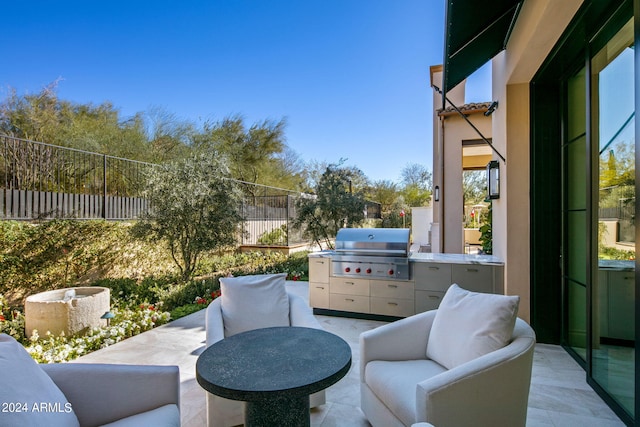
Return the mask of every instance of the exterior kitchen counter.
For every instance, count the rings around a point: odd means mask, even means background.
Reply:
[[[504,261],[498,257],[490,255],[431,253],[410,253],[408,259],[408,277],[401,279],[390,276],[398,271],[400,264],[386,266],[382,260],[377,267],[368,260],[373,257],[360,256],[358,261],[349,261],[336,264],[336,251],[328,250],[309,254],[309,300],[315,314],[334,315],[343,315],[384,320],[395,319],[438,308],[448,288],[454,283],[470,291],[499,294],[504,294]],[[369,274],[377,269],[379,274],[375,276]],[[390,277],[385,277],[387,271]]]
[[[322,250],[324,251],[313,252],[309,253],[308,256],[310,258],[329,258],[336,253],[332,250]]]
[[[504,266],[504,261],[499,258],[499,257],[491,255],[452,254],[448,253],[411,253],[409,259],[410,262],[418,263],[421,262],[440,263],[453,264],[463,264],[486,265]]]
[[[603,270],[626,271],[635,271],[635,260],[608,260],[600,259],[598,262],[599,269]]]

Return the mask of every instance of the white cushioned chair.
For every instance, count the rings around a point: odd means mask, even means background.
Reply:
[[[241,332],[259,328],[279,326],[296,326],[323,329],[304,299],[287,291],[285,287],[286,274],[244,276],[220,279],[221,289],[221,296],[213,301],[206,310],[206,343],[207,347],[225,338]],[[244,424],[245,402],[231,400],[207,393],[207,415],[209,427],[226,427]],[[325,390],[310,395],[310,407],[316,407],[325,403]]]
[[[517,317],[518,297],[472,293],[452,285],[442,301],[439,309],[418,314],[360,334],[361,409],[373,427],[392,427],[411,426],[415,423],[426,422],[438,427],[525,426],[536,333],[527,323]]]
[[[0,334],[0,369],[2,376],[0,383],[0,402],[22,404],[20,412],[14,406],[9,412],[0,414],[0,426],[76,426],[89,427],[106,425],[116,427],[149,425],[180,427],[180,414],[179,409],[180,387],[179,370],[177,366],[156,366],[70,363],[50,364],[37,364],[20,344],[7,334]]]

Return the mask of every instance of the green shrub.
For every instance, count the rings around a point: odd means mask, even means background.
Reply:
[[[282,224],[280,228],[276,228],[270,231],[263,233],[258,239],[257,243],[264,245],[286,245],[287,241],[287,228],[286,224]]]
[[[201,304],[188,304],[183,306],[177,307],[170,311],[172,320],[175,320],[181,318],[194,313],[203,309],[207,307]]]

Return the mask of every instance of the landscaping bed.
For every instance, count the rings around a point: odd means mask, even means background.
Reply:
[[[241,253],[231,250],[204,254],[195,278],[187,281],[181,280],[166,249],[155,243],[145,242],[132,238],[128,230],[131,224],[101,221],[52,221],[34,224],[11,221],[0,221],[0,331],[13,336],[24,345],[35,360],[44,363],[62,362],[73,359],[202,309],[220,295],[219,278],[223,276],[287,272],[289,280],[308,280],[308,264],[306,252],[299,252],[288,256],[277,252],[249,252]],[[115,316],[107,327],[94,328],[81,336],[53,336],[41,330],[28,337],[24,334],[24,298],[34,293],[75,286],[96,286],[109,287],[111,294],[111,311]]]

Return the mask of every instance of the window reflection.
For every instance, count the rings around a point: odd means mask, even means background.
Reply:
[[[634,406],[635,314],[635,132],[633,40],[633,23],[631,19],[592,59],[592,112],[593,134],[599,148],[599,173],[597,243],[598,251],[598,275],[593,281],[593,330],[592,377],[633,416]]]

